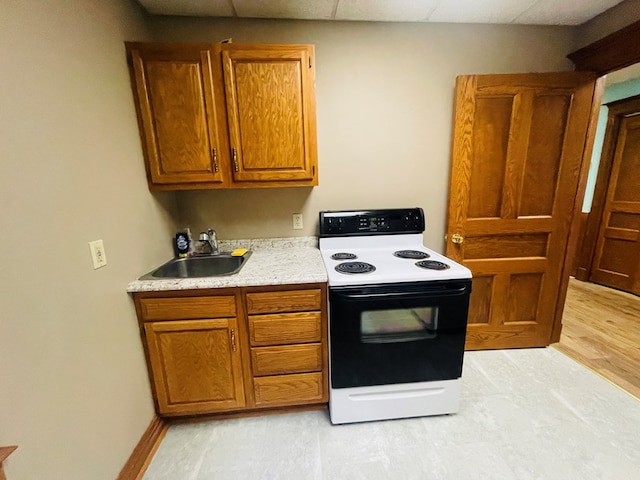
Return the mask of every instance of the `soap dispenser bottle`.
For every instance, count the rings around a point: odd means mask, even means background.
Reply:
[[[188,231],[185,231],[176,233],[175,238],[175,245],[176,251],[179,257],[183,258],[188,256],[190,248],[190,236]]]

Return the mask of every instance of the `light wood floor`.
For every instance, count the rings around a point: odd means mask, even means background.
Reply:
[[[640,297],[596,284],[584,282],[571,278],[562,321],[563,327],[560,342],[552,346],[569,356],[640,399]]]

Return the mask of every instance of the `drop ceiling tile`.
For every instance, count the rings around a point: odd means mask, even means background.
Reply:
[[[587,21],[621,2],[623,0],[583,0],[575,1],[539,0],[535,4],[516,19],[514,23],[525,24],[542,24],[565,25],[579,25]]]
[[[302,0],[298,1],[284,0],[232,0],[238,17],[259,18],[313,19],[331,19],[334,11],[337,0]]]
[[[137,0],[150,14],[165,15],[200,16],[229,17],[234,16],[234,12],[231,4],[231,0]]]
[[[538,0],[485,0],[481,1],[475,0],[443,0],[429,17],[428,21],[433,22],[462,23],[502,23],[507,24],[511,22]],[[572,0],[554,0],[558,3]]]
[[[417,22],[425,20],[436,6],[442,0],[339,0],[335,18],[337,20],[374,21],[405,22]]]

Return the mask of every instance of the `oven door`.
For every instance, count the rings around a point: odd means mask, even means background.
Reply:
[[[343,388],[456,379],[461,376],[471,281],[466,280],[439,281],[330,288],[330,364],[332,388]]]

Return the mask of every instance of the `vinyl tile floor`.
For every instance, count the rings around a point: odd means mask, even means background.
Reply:
[[[553,348],[469,352],[465,354],[460,410],[458,414],[332,426],[326,410],[172,425],[142,480],[277,479],[287,480],[414,479],[542,479],[547,480],[640,479],[640,401],[610,383]]]

